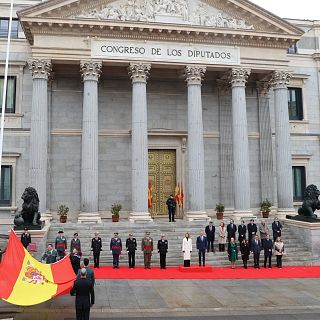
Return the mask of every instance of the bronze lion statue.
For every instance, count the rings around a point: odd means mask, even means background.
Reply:
[[[298,209],[298,214],[302,216],[314,219],[317,219],[317,215],[313,213],[316,211],[314,210],[319,210],[320,208],[320,202],[318,198],[320,194],[320,192],[316,186],[312,184],[308,186],[307,186],[304,193],[304,198],[303,202],[302,207]]]
[[[23,193],[21,197],[23,201],[22,209],[21,212],[17,213],[14,220],[14,224],[17,226],[27,225],[39,225],[41,224],[40,220],[39,205],[39,198],[36,190],[32,187],[27,187]]]

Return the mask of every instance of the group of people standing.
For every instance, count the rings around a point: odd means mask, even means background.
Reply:
[[[270,236],[270,230],[263,219],[258,226],[252,218],[247,226],[243,220],[237,227],[232,218],[227,226],[222,221],[217,229],[211,220],[204,230],[201,230],[196,240],[196,247],[198,254],[199,262],[199,266],[206,266],[206,252],[215,252],[216,232],[219,248],[219,252],[224,252],[226,244],[228,257],[231,264],[231,268],[234,268],[240,252],[244,268],[248,268],[248,260],[253,254],[254,268],[260,268],[260,255],[263,250],[264,256],[264,267],[272,267],[271,261],[273,254],[277,257],[277,267],[282,268],[282,257],[285,252],[283,243],[281,239],[282,226],[277,217],[272,224],[272,229],[273,241]],[[41,259],[46,263],[53,263],[65,256],[67,248],[67,241],[63,231],[59,231],[55,241],[55,246],[49,244],[47,250]],[[78,237],[78,233],[74,233],[74,236],[70,243],[70,259],[76,275],[80,268],[80,262],[82,254],[80,239]],[[154,242],[148,230],[141,241],[141,250],[144,256],[144,265],[145,269],[151,269],[151,259],[154,249]],[[110,249],[113,259],[113,268],[119,268],[120,257],[123,251],[123,245],[118,233],[116,231],[110,241]],[[129,268],[135,268],[135,258],[138,245],[136,240],[131,232],[125,242],[125,249],[128,255],[128,260]],[[100,254],[102,250],[102,240],[97,231],[91,241],[91,250],[93,254],[94,268],[99,268],[100,262]],[[168,251],[168,241],[162,233],[157,243],[157,249],[160,259],[160,269],[166,269],[166,258]],[[192,240],[189,233],[186,233],[182,243],[183,258],[185,267],[190,267],[192,247]],[[21,240],[26,245],[30,240],[28,234],[26,233],[22,235]]]

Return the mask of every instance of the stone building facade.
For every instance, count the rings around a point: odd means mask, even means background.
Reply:
[[[110,209],[111,203],[120,202],[132,220],[146,220],[165,213],[164,200],[178,186],[184,195],[184,216],[188,219],[205,219],[218,202],[224,203],[228,211],[240,216],[255,212],[263,199],[270,199],[279,214],[292,212],[301,199],[304,184],[320,184],[319,162],[320,110],[320,21],[284,20],[245,0],[174,0],[116,0],[74,0],[20,1],[15,8],[17,20],[12,39],[9,71],[11,90],[7,96],[14,97],[13,108],[7,106],[2,175],[2,212],[15,211],[21,204],[20,196],[27,185],[34,186],[39,192],[41,212],[54,211],[59,204],[65,204],[86,217]],[[5,27],[5,22],[1,28],[0,74],[4,75]],[[9,4],[1,4],[1,23],[9,16]],[[153,207],[148,209],[148,184],[152,185]]]

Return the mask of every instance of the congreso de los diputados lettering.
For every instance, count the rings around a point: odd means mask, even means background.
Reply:
[[[246,0],[18,0],[15,5],[12,25],[3,153],[1,172],[0,216],[9,217],[21,208],[23,190],[30,185],[38,191],[41,214],[55,212],[60,204],[64,204],[81,219],[99,220],[102,214],[110,213],[112,203],[119,203],[130,221],[148,221],[166,214],[166,198],[178,191],[183,200],[178,216],[187,220],[205,220],[212,215],[217,203],[224,204],[227,212],[239,217],[257,214],[262,200],[269,199],[278,216],[294,213],[301,204],[305,187],[310,184],[320,185],[320,46],[320,21],[283,19]],[[9,22],[9,0],[0,3],[0,96],[4,84],[5,54]]]

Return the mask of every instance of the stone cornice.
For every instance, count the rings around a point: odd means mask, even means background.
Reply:
[[[286,49],[300,38],[295,35],[287,35],[248,30],[224,29],[205,27],[198,27],[179,25],[158,25],[145,23],[90,20],[80,20],[37,18],[22,18],[22,25],[29,43],[33,45],[34,35],[38,34],[80,36],[84,35],[94,37],[122,38],[169,41],[208,43],[245,46],[280,48]]]

